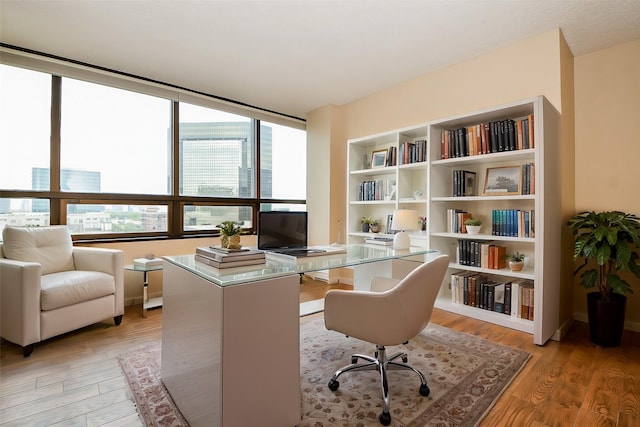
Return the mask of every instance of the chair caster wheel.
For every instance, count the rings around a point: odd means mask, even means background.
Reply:
[[[430,388],[425,384],[421,384],[419,392],[421,396],[428,396],[430,393]]]
[[[389,413],[387,412],[382,412],[379,417],[379,420],[382,425],[386,426],[390,425],[391,421],[391,417]]]
[[[356,364],[358,362],[358,358],[354,356],[352,356],[351,361],[352,364]]]
[[[408,363],[408,356],[404,355],[402,358],[403,363]]]
[[[337,380],[331,379],[328,384],[329,389],[332,391],[336,391],[339,387],[339,383]]]

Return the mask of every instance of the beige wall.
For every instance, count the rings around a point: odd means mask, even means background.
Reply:
[[[346,140],[408,126],[527,98],[543,95],[563,114],[565,108],[570,122],[562,130],[562,152],[567,169],[563,169],[563,177],[569,176],[563,189],[563,212],[573,212],[573,90],[572,86],[573,58],[559,29],[553,30],[442,70],[426,74],[413,80],[371,95],[332,110],[343,117],[344,134],[333,158],[346,155]],[[572,308],[571,289],[572,283],[571,266],[564,264],[561,297],[561,317],[563,321],[571,316]],[[340,179],[332,182],[332,190],[337,186],[346,187],[346,167],[339,172],[331,168],[332,173],[340,173]],[[308,115],[308,132],[313,133],[316,129],[318,110]],[[341,193],[342,212],[346,212],[346,197]],[[337,202],[332,191],[331,203]],[[569,256],[565,264],[571,260]]]
[[[640,165],[640,134],[636,128],[640,122],[640,40],[638,40],[575,58],[575,147],[575,206],[577,211],[593,210],[597,211],[619,210],[640,215],[640,199],[636,172]],[[626,315],[627,322],[635,324],[633,329],[640,330],[640,283],[633,278],[635,295],[629,296]],[[575,285],[574,309],[576,313],[586,313],[585,291]]]
[[[343,106],[343,113],[346,118],[345,128],[347,138],[359,137],[422,123],[432,120],[460,114],[516,100],[543,95],[553,104],[558,111],[562,111],[559,41],[561,37],[559,30],[554,30],[467,61],[426,75]]]

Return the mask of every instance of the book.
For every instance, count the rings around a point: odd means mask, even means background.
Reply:
[[[163,264],[163,260],[160,258],[137,258],[133,260],[134,266],[136,266],[146,268],[160,266],[164,265]]]
[[[393,243],[393,238],[389,237],[375,237],[371,238],[365,238],[365,243],[370,244],[380,245],[387,246],[391,246]]]
[[[195,261],[203,263],[219,269],[262,264],[266,263],[266,259],[264,256],[261,258],[240,259],[235,261],[230,261],[220,262],[206,256],[195,253]]]
[[[196,247],[196,254],[206,257],[217,262],[230,262],[244,260],[261,259],[265,259],[264,251],[253,248],[246,248],[238,250],[228,250],[217,247]]]

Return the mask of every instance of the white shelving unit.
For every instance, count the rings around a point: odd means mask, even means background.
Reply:
[[[361,243],[370,233],[360,232],[360,217],[374,217],[385,223],[387,215],[397,208],[411,208],[427,216],[427,232],[415,233],[412,237],[412,245],[427,246],[450,255],[451,263],[441,287],[436,307],[470,317],[533,334],[533,342],[541,346],[550,338],[558,338],[559,317],[560,256],[562,216],[559,189],[560,184],[559,115],[546,99],[541,96],[431,122],[421,125],[348,141],[348,243]],[[533,321],[453,302],[450,275],[467,271],[478,272],[495,279],[510,280],[526,279],[534,282],[534,314]],[[532,114],[534,118],[534,148],[445,159],[441,159],[441,136],[443,131],[506,119],[519,120]],[[486,269],[457,264],[457,241],[467,239],[490,242],[507,247],[507,253],[518,251],[526,255],[525,268],[519,272],[512,272],[508,269]],[[531,163],[535,165],[535,195],[483,195],[487,168],[516,166]],[[427,161],[419,163],[372,169],[363,167],[363,159],[375,151],[394,146],[398,147],[407,140],[414,141],[427,138],[428,144]],[[535,211],[535,237],[512,237],[491,235],[492,209]],[[394,179],[397,185],[394,197],[389,200],[373,201],[358,201],[359,182],[376,179]],[[471,213],[483,222],[481,234],[451,233],[447,228],[447,209],[460,209]],[[476,196],[453,197],[453,171],[461,169],[476,172]],[[423,198],[415,199],[412,194],[417,190],[422,192]]]
[[[426,215],[427,172],[428,168],[428,146],[425,142],[425,161],[401,164],[400,160],[393,166],[374,168],[370,166],[373,153],[395,147],[399,160],[400,146],[407,142],[414,143],[421,140],[427,141],[427,134],[428,128],[425,124],[413,127],[406,128],[362,138],[353,139],[348,141],[348,182],[347,243],[363,243],[365,238],[375,236],[388,236],[387,223],[387,216],[392,214],[394,210],[400,208],[415,209],[421,217]],[[363,200],[359,197],[361,184],[368,181],[374,181],[383,182],[383,192],[379,194],[379,200]],[[381,233],[361,232],[361,217],[369,217],[379,220],[381,225]]]

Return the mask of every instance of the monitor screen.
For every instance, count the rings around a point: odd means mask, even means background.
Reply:
[[[289,248],[301,248],[307,246],[307,212],[273,211],[260,211],[258,219],[258,248],[263,250]]]

